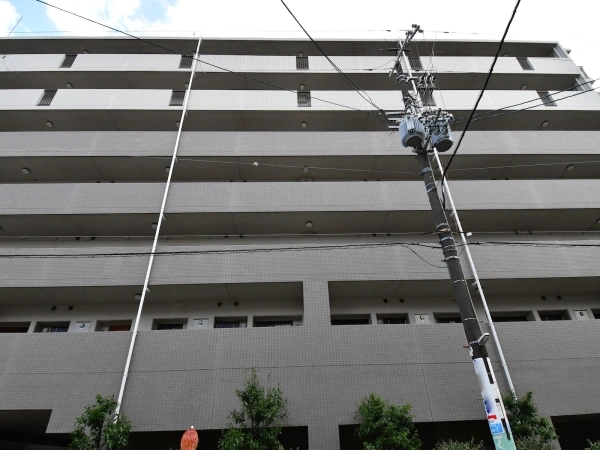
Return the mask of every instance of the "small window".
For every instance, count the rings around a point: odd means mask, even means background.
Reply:
[[[158,323],[156,326],[156,330],[182,330],[183,328],[183,323],[172,323],[167,322],[163,323]]]
[[[179,68],[184,69],[188,69],[192,67],[193,60],[193,56],[183,55],[181,57]]]
[[[493,315],[492,318],[493,322],[499,322],[497,323],[506,322],[524,322],[528,321],[528,316],[525,314],[522,315],[518,314],[514,314],[512,315],[497,315],[499,316]]]
[[[67,332],[69,327],[69,322],[41,322],[36,324],[35,332],[48,333],[60,333]]]
[[[538,94],[543,102],[544,106],[547,106],[552,107],[557,106],[557,105],[550,93],[547,91],[538,91]]]
[[[399,316],[391,316],[379,317],[378,315],[377,323],[380,324],[407,324],[408,322],[407,318],[404,314]]]
[[[569,318],[566,311],[551,311],[541,312],[540,310],[539,315],[541,320],[544,321],[554,321],[569,320]]]
[[[24,322],[10,322],[5,323],[0,323],[0,334],[7,333],[27,333],[29,328],[30,323]]]
[[[533,68],[528,58],[526,57],[517,57],[517,59],[523,70],[533,70]]]
[[[98,331],[130,331],[132,320],[125,320],[123,321],[102,321],[98,322],[96,329]]]
[[[310,107],[311,105],[311,95],[310,91],[299,91],[297,92],[297,96],[298,106],[301,107]]]
[[[50,106],[57,92],[57,90],[44,90],[44,91],[37,105],[40,106]]]
[[[239,318],[227,317],[225,318],[215,318],[214,328],[225,329],[242,328],[246,328],[247,324],[247,318]]]
[[[308,57],[304,56],[297,56],[296,59],[296,66],[297,70],[308,70],[309,68],[309,64]]]
[[[331,323],[333,325],[368,325],[369,323],[369,318],[367,317],[343,317],[339,318],[332,318]]]
[[[424,70],[421,59],[419,56],[409,56],[408,59],[412,70],[417,71],[422,71]]]
[[[595,319],[599,319],[600,321],[600,311],[593,311],[593,314]]]
[[[59,68],[71,68],[77,56],[76,54],[66,54],[61,63]]]
[[[185,96],[186,91],[172,90],[172,95],[169,106],[183,106],[183,104]]]
[[[455,324],[461,323],[461,319],[460,316],[437,316],[435,317],[436,323],[443,324],[452,324],[457,323]]]

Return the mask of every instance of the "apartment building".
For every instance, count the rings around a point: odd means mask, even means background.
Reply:
[[[134,426],[131,448],[172,449],[190,424],[199,429],[201,449],[213,449],[230,411],[238,406],[234,391],[242,385],[246,368],[255,367],[264,381],[280,384],[289,402],[283,435],[287,447],[320,450],[355,449],[356,404],[372,391],[398,404],[410,403],[426,449],[441,438],[488,437],[487,425],[451,286],[434,233],[434,224],[416,161],[378,112],[403,109],[402,96],[390,72],[395,55],[388,41],[325,41],[320,44],[333,61],[364,90],[376,107],[365,100],[338,74],[310,41],[242,39],[4,38],[0,40],[0,344],[0,449],[65,449],[76,418],[98,393],[118,396],[125,377],[122,407]],[[586,438],[597,440],[600,418],[600,97],[562,46],[556,42],[508,42],[478,110],[499,112],[475,117],[448,176],[463,227],[468,233],[473,257],[518,395],[533,391],[541,414],[552,418],[564,449],[582,449]],[[436,71],[439,87],[431,102],[461,119],[471,112],[497,48],[497,42],[414,41],[409,58],[413,72]],[[509,387],[493,341],[488,346],[502,389]],[[471,292],[483,329],[490,327],[477,291]],[[144,301],[128,370],[126,364],[142,296]],[[156,256],[150,258],[157,233]]]

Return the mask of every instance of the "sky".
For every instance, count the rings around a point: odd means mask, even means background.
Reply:
[[[512,0],[430,0],[426,2],[409,1],[307,0],[286,0],[287,5],[314,38],[364,38],[396,40],[414,23],[418,23],[426,31],[422,36],[428,40],[445,39],[500,40],[516,2]],[[138,36],[172,36],[298,38],[305,36],[279,0],[46,0],[52,4]],[[600,40],[597,30],[597,21],[600,16],[600,0],[578,0],[575,8],[567,8],[562,0],[522,0],[507,38],[513,40],[557,41],[572,50],[571,57],[593,78],[600,78],[600,57],[597,50]],[[10,37],[73,35],[116,35],[107,30],[33,0],[0,0],[0,36],[6,36],[22,17]]]

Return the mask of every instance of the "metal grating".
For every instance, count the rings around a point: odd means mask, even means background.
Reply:
[[[76,54],[66,54],[61,63],[59,67],[60,68],[71,68],[77,56]]]
[[[296,68],[299,70],[308,70],[309,66],[308,57],[302,56],[297,56],[296,59]]]
[[[543,102],[544,106],[548,106],[552,107],[557,105],[550,93],[547,91],[538,91],[538,94]]]
[[[38,103],[37,106],[50,106],[54,97],[56,96],[57,90],[44,90],[43,94]]]
[[[173,89],[169,106],[183,106],[183,104],[185,96],[186,91],[174,90]]]
[[[534,70],[532,65],[527,57],[517,57],[517,59],[523,70]]]
[[[293,326],[293,321],[291,320],[279,320],[277,321],[255,321],[254,323],[254,327],[276,327],[289,326]]]
[[[311,96],[310,91],[298,91],[297,94],[297,98],[298,106],[301,107],[310,107],[311,105]]]
[[[182,55],[181,58],[179,68],[186,69],[188,69],[192,67],[193,60],[193,56]]]
[[[408,59],[412,70],[417,71],[422,71],[424,70],[421,59],[419,56],[409,56]]]

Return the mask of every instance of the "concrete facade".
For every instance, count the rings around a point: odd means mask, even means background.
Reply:
[[[296,91],[302,83],[312,96],[311,107],[298,106],[296,94],[198,64],[196,70],[151,275],[122,406],[138,433],[178,432],[193,424],[201,433],[226,427],[228,413],[238,405],[235,393],[250,366],[282,387],[288,401],[287,427],[307,427],[310,450],[340,450],[340,426],[355,424],[356,403],[373,391],[398,404],[410,403],[419,425],[485,420],[461,324],[449,323],[458,313],[415,160],[361,98],[304,41],[206,40],[199,51],[201,60]],[[183,107],[169,105],[172,90],[183,90],[192,69],[179,69],[180,58],[129,39],[60,39],[0,39],[10,72],[0,67],[0,333],[0,432],[11,432],[11,441],[34,443],[22,427],[38,427],[44,437],[66,434],[95,394],[118,394],[132,333],[124,330],[135,319]],[[474,122],[449,173],[452,190],[465,230],[472,232],[471,249],[518,394],[532,390],[542,415],[564,419],[599,416],[600,322],[600,96],[585,86],[553,95],[557,105]],[[480,108],[482,112],[540,98],[537,91],[559,92],[588,79],[557,43],[511,43]],[[497,43],[449,41],[438,43],[445,56],[431,58],[445,91],[436,92],[436,101],[461,118],[470,112]],[[402,98],[388,83],[386,58],[367,55],[382,42],[329,41],[323,47],[385,109],[402,109]],[[189,55],[198,41],[166,38],[161,44]],[[495,347],[488,345],[500,385],[508,389]],[[489,327],[477,292],[471,292],[483,328]],[[47,89],[59,89],[50,106],[37,106]],[[297,70],[295,58],[300,51],[309,58],[309,69]],[[78,54],[71,68],[59,68],[66,54]],[[334,320],[363,319],[361,325],[334,325]],[[524,70],[516,58],[527,57],[534,70]],[[240,329],[218,329],[222,322],[238,322]],[[389,318],[406,320],[405,324],[382,324]],[[425,47],[419,49],[425,67],[429,61]]]

